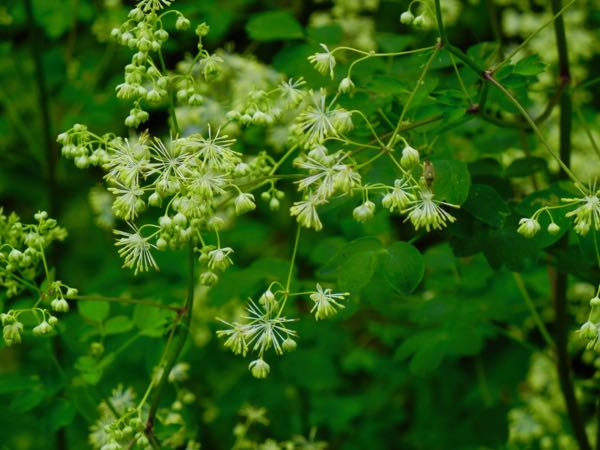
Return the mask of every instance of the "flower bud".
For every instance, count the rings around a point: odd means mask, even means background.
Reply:
[[[53,300],[52,299],[51,306],[52,310],[57,312],[61,312],[64,313],[69,311],[69,305],[67,301],[65,299],[61,297],[62,298],[57,298]]]
[[[185,17],[181,15],[177,18],[176,25],[175,25],[177,30],[188,30],[191,24],[189,20]]]
[[[218,283],[219,278],[217,274],[211,271],[206,271],[208,272],[203,272],[200,276],[200,283],[205,286],[213,286]]]
[[[535,236],[540,229],[541,228],[539,223],[536,219],[532,218],[522,218],[519,222],[519,226],[517,232],[527,238],[531,238]]]
[[[549,234],[554,235],[558,234],[560,231],[560,226],[553,222],[548,225],[547,230]]]
[[[405,25],[409,25],[413,23],[415,19],[415,18],[411,11],[406,11],[401,14],[400,18],[400,22]]]
[[[282,348],[285,352],[289,352],[293,351],[297,348],[297,344],[296,341],[289,337],[284,340],[282,344]]]
[[[67,290],[66,294],[66,298],[72,298],[77,296],[78,294],[78,290],[75,288],[69,287]]]
[[[375,204],[372,202],[367,200],[367,201],[357,207],[353,211],[353,216],[356,221],[363,223],[369,220],[373,217],[375,209]]]
[[[402,151],[402,155],[400,163],[402,167],[406,169],[410,169],[419,163],[419,151],[407,144]]]
[[[355,86],[353,82],[349,77],[345,77],[345,78],[341,80],[340,85],[339,83],[338,91],[342,93],[350,93],[354,92],[355,88]]]
[[[34,335],[38,336],[47,334],[52,330],[52,326],[50,325],[48,321],[45,320],[39,324],[35,327],[32,329]]]

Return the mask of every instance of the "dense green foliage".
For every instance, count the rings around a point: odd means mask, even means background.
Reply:
[[[8,0],[0,4],[0,317],[4,337],[0,344],[0,450],[101,448],[270,449],[591,450],[600,448],[600,192],[595,181],[600,174],[598,73],[600,3],[596,0],[357,1],[177,0]]]

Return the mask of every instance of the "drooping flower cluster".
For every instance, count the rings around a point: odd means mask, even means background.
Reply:
[[[66,230],[58,226],[56,220],[49,217],[45,210],[35,214],[36,224],[23,224],[15,213],[6,216],[0,208],[0,285],[5,289],[7,298],[18,296],[25,290],[30,291],[36,300],[32,302],[32,306],[13,309],[0,313],[0,323],[3,328],[3,338],[6,345],[19,344],[25,327],[20,316],[31,315],[37,324],[31,330],[35,336],[50,334],[59,320],[51,312],[65,313],[69,311],[69,304],[66,299],[77,295],[77,290],[67,286],[59,280],[53,280],[47,264],[45,253],[53,242],[63,240],[66,236]]]

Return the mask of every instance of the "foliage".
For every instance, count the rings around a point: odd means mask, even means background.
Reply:
[[[599,367],[600,335],[600,204],[597,119],[597,1],[363,1],[306,2],[143,0],[127,4],[118,0],[10,0],[0,7],[0,106],[0,322],[0,396],[11,413],[0,417],[3,449],[87,448],[382,449],[590,449],[600,447]]]

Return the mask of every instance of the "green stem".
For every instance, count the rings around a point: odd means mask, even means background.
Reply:
[[[160,448],[160,444],[156,438],[153,431],[154,422],[160,401],[162,392],[167,382],[169,374],[176,362],[187,340],[193,309],[195,284],[194,267],[195,257],[192,243],[190,243],[188,254],[188,276],[187,297],[181,313],[183,319],[180,326],[175,347],[168,357],[163,369],[162,375],[156,386],[154,395],[147,418],[146,427],[146,435],[153,446],[158,445],[154,448]]]
[[[538,329],[544,340],[549,347],[554,348],[555,346],[553,340],[542,319],[536,309],[531,297],[528,292],[522,277],[520,273],[513,272],[513,276],[519,290],[525,302],[531,313],[533,319]]]
[[[301,226],[302,225],[298,224],[295,238],[293,250],[287,277],[284,295],[284,299],[280,308],[278,312],[277,317],[279,317],[283,311],[289,295],[291,283],[297,252],[299,245],[300,236],[301,232]]]
[[[553,288],[555,316],[555,339],[557,352],[557,370],[561,389],[564,398],[569,419],[580,450],[592,450],[586,433],[585,424],[575,394],[568,350],[568,336],[569,320],[567,298],[567,290],[568,282],[567,273],[557,271]],[[560,129],[560,162],[565,171],[559,175],[562,179],[566,178],[565,174],[573,177],[569,169],[571,154],[572,104],[570,90],[566,89],[561,93],[560,104],[560,117],[559,121]],[[570,72],[565,27],[562,12],[575,1],[569,2],[563,9],[561,0],[552,0],[552,7],[554,14],[554,25],[558,54],[559,76],[562,83],[568,84],[570,80]],[[568,238],[566,234],[558,243],[559,247],[564,249],[568,248]]]
[[[584,190],[584,186],[569,168],[567,164],[565,164],[560,156],[556,154],[534,120],[525,109],[507,89],[494,78],[490,72],[485,73],[486,78],[504,94],[517,108],[528,123],[533,131],[538,137],[545,148],[558,163],[566,175],[571,178],[574,183]]]
[[[181,132],[177,119],[175,108],[175,99],[174,101],[175,94],[171,86],[169,86],[169,109],[172,121],[172,126],[178,136]],[[167,76],[167,70],[161,48],[158,52],[159,59],[164,76]]]

